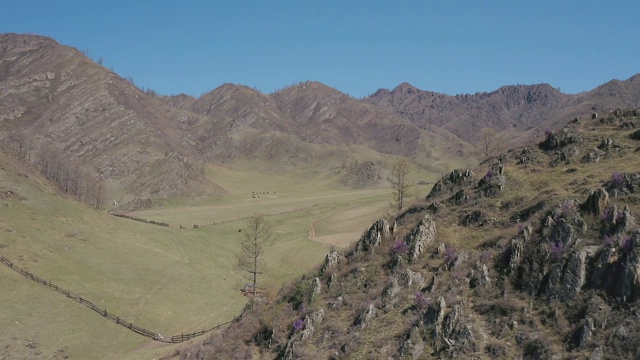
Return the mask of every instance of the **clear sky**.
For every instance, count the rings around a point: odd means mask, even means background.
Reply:
[[[586,91],[612,79],[624,80],[640,72],[640,1],[544,0],[421,0],[322,0],[197,1],[87,0],[0,0],[0,32],[34,33],[52,37],[62,44],[88,50],[93,59],[103,58],[103,65],[114,70],[123,77],[131,76],[137,85],[165,94],[183,93],[198,96],[226,82],[244,84],[268,93],[284,86],[314,79],[358,98],[382,88],[392,88],[403,82],[408,82],[419,88],[453,95],[495,90],[502,85],[548,83],[566,93]]]

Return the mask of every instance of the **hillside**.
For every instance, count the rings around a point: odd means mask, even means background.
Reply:
[[[186,95],[160,96],[151,91],[141,91],[134,84],[91,60],[75,49],[61,45],[49,38],[33,35],[2,34],[0,42],[0,139],[26,160],[36,163],[40,169],[54,155],[53,167],[75,170],[52,174],[50,178],[78,178],[65,173],[83,173],[83,178],[92,179],[83,187],[99,188],[100,205],[128,209],[173,199],[213,197],[223,194],[226,190],[202,177],[202,169],[207,163],[229,166],[261,166],[275,172],[288,172],[308,167],[312,159],[322,158],[333,167],[356,158],[341,149],[355,145],[374,149],[373,157],[365,160],[377,162],[383,171],[392,160],[389,156],[410,156],[421,168],[444,170],[447,162],[474,162],[467,157],[472,151],[470,145],[445,130],[428,131],[377,107],[356,100],[336,90],[316,82],[301,83],[272,94],[263,94],[242,85],[225,84],[197,99]]]
[[[242,316],[224,331],[166,357],[179,359],[250,358],[328,358],[332,359],[467,358],[485,359],[500,358],[547,359],[558,358],[618,359],[638,356],[640,337],[640,231],[636,218],[640,210],[640,111],[630,110],[601,114],[601,118],[572,121],[559,130],[537,138],[538,145],[513,149],[477,168],[444,174],[425,198],[399,214],[375,222],[348,251],[331,251],[315,271],[306,274],[271,298],[256,298],[246,306]]]
[[[538,135],[548,128],[554,128],[558,119],[571,119],[577,116],[587,117],[594,112],[605,112],[618,108],[640,107],[640,81],[637,75],[625,81],[613,80],[590,91],[573,95],[564,94],[547,84],[503,86],[495,91],[451,96],[444,94],[421,90],[407,83],[403,83],[392,90],[380,89],[362,101],[376,105],[407,119],[419,126],[433,125],[444,128],[459,136],[467,141],[474,142],[480,129],[488,127],[507,132],[515,143],[521,143],[532,136]]]

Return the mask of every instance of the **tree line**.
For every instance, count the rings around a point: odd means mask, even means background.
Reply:
[[[63,193],[68,194],[98,209],[104,207],[105,187],[104,181],[98,175],[93,172],[81,167],[77,161],[70,158],[59,148],[48,142],[43,142],[37,145],[30,135],[23,132],[12,133],[8,138],[9,145],[19,157],[34,165],[46,178],[56,184]]]

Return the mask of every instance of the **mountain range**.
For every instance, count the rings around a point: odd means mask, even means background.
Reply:
[[[185,95],[160,96],[152,91],[145,91],[74,49],[46,37],[35,35],[1,34],[0,39],[0,138],[5,147],[19,149],[27,160],[51,154],[51,148],[61,152],[71,168],[81,168],[104,181],[107,203],[136,205],[139,201],[223,194],[226,190],[203,177],[203,167],[209,163],[228,165],[245,163],[271,171],[287,171],[312,165],[323,171],[351,160],[375,160],[384,169],[393,157],[409,157],[418,165],[436,173],[446,171],[448,162],[474,162],[478,157],[474,144],[479,130],[488,127],[506,133],[514,143],[525,143],[545,129],[557,127],[556,119],[584,116],[621,107],[640,107],[640,74],[625,81],[613,80],[590,91],[573,95],[564,94],[547,84],[504,86],[494,92],[452,96],[420,90],[405,82],[392,90],[381,89],[366,98],[356,99],[318,82],[302,82],[269,94],[264,94],[244,85],[224,84],[198,98]],[[355,154],[354,147],[368,150],[367,159]]]

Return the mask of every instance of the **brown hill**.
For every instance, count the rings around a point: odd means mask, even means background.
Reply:
[[[159,96],[151,91],[141,91],[132,83],[92,61],[75,49],[61,45],[49,38],[30,35],[5,34],[0,37],[0,137],[28,160],[37,161],[53,153],[65,163],[65,169],[80,169],[105,181],[107,203],[213,194],[225,191],[205,180],[200,173],[202,161],[228,164],[237,161],[249,161],[279,171],[308,165],[313,159],[334,156],[334,160],[322,160],[326,166],[349,158],[348,145],[361,145],[375,150],[372,160],[378,160],[385,154],[413,156],[420,159],[424,166],[441,167],[451,156],[461,158],[469,152],[469,146],[455,136],[440,129],[430,132],[382,109],[356,100],[336,90],[316,82],[302,83],[268,95],[240,85],[225,84],[197,99],[187,95]],[[334,145],[343,149],[334,152]]]
[[[213,184],[202,185],[207,182],[193,169],[186,167],[187,177],[177,176],[175,172],[156,171],[175,159],[167,155],[175,153],[184,158],[196,156],[192,147],[183,137],[202,118],[160,103],[114,73],[88,59],[75,49],[61,45],[45,37],[28,35],[0,34],[0,112],[2,137],[7,141],[18,139],[28,147],[29,157],[42,158],[47,156],[46,146],[62,151],[67,161],[100,175],[108,183],[106,197],[109,202],[134,197],[157,197],[159,193],[171,196],[194,196],[223,190]],[[135,194],[127,194],[123,189],[139,188]],[[150,183],[145,178],[154,178],[156,182]],[[161,183],[163,190],[154,186]],[[141,183],[150,184],[142,188]]]
[[[557,127],[557,119],[568,119],[578,116],[586,116],[593,112],[600,112],[617,108],[640,107],[640,76],[637,75],[625,81],[613,80],[591,91],[574,95],[564,94],[547,84],[505,86],[495,91],[452,96],[418,89],[405,82],[392,90],[381,89],[363,100],[381,107],[407,119],[420,126],[435,125],[446,129],[468,141],[475,142],[478,130],[487,127],[517,135],[513,139],[529,138],[533,130]]]

